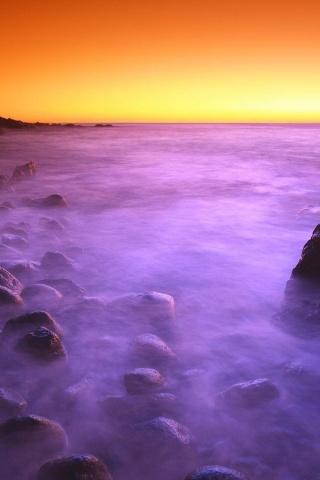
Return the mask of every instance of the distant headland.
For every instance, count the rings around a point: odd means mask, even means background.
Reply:
[[[69,123],[47,123],[39,122],[31,123],[13,119],[9,118],[0,117],[0,129],[4,128],[13,129],[25,129],[39,127],[49,127],[53,126],[60,127],[83,127],[83,124]],[[107,123],[99,123],[89,126],[100,127],[111,127],[114,125]]]

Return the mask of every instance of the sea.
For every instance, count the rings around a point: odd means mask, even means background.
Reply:
[[[0,190],[0,202],[10,201],[16,208],[2,214],[1,225],[25,222],[30,231],[28,246],[23,249],[1,249],[0,265],[15,261],[39,262],[47,250],[69,253],[77,268],[76,283],[85,289],[87,297],[103,304],[132,293],[159,292],[172,296],[175,302],[175,336],[166,340],[179,357],[178,372],[168,374],[168,390],[177,396],[179,408],[174,419],[188,428],[192,435],[197,453],[196,466],[217,464],[243,472],[251,480],[316,480],[320,478],[320,434],[314,424],[320,413],[320,391],[295,396],[287,386],[285,374],[289,364],[320,377],[319,340],[297,338],[279,329],[271,319],[281,310],[285,286],[300,257],[303,246],[320,220],[320,124],[115,124],[111,127],[100,128],[87,124],[68,128],[56,126],[6,131],[0,138],[0,172],[10,177],[15,167],[34,160],[37,167],[36,177]],[[88,373],[104,377],[104,395],[125,395],[123,384],[124,369],[130,368],[127,352],[134,337],[127,331],[114,333],[102,319],[96,319],[96,308],[86,310],[87,323],[91,324],[90,336],[75,314],[69,320],[73,328],[81,331],[81,353],[75,348],[77,361],[69,357],[73,370],[63,387],[79,381]],[[233,385],[267,377],[280,391],[277,407],[270,413],[269,407],[235,416],[230,422],[217,424],[219,415],[215,413],[215,397]],[[26,207],[25,197],[42,198],[52,194],[62,195],[68,203],[68,208],[43,210]],[[44,414],[63,424],[63,417],[46,408],[47,390],[37,389],[38,399],[28,404],[26,413]],[[42,216],[60,221],[66,231],[63,238],[56,233],[44,234]],[[130,478],[129,468],[121,463],[121,455],[119,451],[110,467],[116,479]],[[69,444],[69,452],[91,449],[93,454],[102,456],[100,436],[95,448],[92,431],[89,444]],[[184,468],[171,480],[185,480]],[[96,361],[98,349],[104,349],[103,360]],[[258,437],[263,439],[264,448],[257,449]],[[60,310],[49,312],[59,321]],[[105,454],[103,461],[108,464],[109,457]]]

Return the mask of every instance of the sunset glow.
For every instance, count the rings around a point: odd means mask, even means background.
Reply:
[[[2,4],[0,17],[1,59],[0,115],[28,121],[125,122],[320,122],[320,2],[316,0],[302,2],[237,0],[186,2],[174,0],[155,3],[145,0],[109,2],[105,0],[83,1],[22,0]]]

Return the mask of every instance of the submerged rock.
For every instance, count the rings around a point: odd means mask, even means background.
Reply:
[[[1,286],[0,287],[0,305],[3,306],[22,306],[23,302],[21,296],[15,293],[11,290],[5,287]]]
[[[0,456],[2,460],[1,471],[1,475],[7,480],[28,479],[35,475],[40,465],[62,454],[66,446],[67,441],[65,433],[61,426],[57,423],[46,418],[34,415],[22,415],[9,419],[0,425]]]
[[[22,414],[26,407],[27,403],[23,400],[19,400],[16,398],[8,391],[6,389],[0,388],[0,421],[3,421],[8,418]]]
[[[59,336],[45,327],[41,326],[32,332],[24,335],[17,345],[16,349],[34,359],[44,362],[49,362],[61,360],[66,360],[67,355]]]
[[[41,261],[41,267],[46,268],[44,269],[61,270],[72,270],[75,268],[74,264],[72,260],[62,253],[58,251],[49,251],[44,254],[44,255]]]
[[[185,480],[250,480],[241,473],[232,469],[227,468],[220,466],[214,465],[212,466],[206,466],[200,467],[195,470],[186,476]]]
[[[35,162],[32,161],[23,165],[19,166],[16,167],[10,180],[11,183],[15,183],[35,176],[36,172],[36,166]]]
[[[137,368],[132,370],[125,373],[124,378],[124,382],[126,390],[130,394],[141,394],[158,392],[163,389],[165,384],[165,380],[161,373],[154,369],[148,368]]]
[[[229,407],[233,408],[238,407],[243,407],[248,408],[261,406],[279,397],[280,394],[278,388],[269,380],[265,378],[255,380],[237,384],[231,387],[218,395],[215,400],[215,405],[219,407]]]
[[[3,328],[1,336],[2,340],[8,340],[12,339],[17,340],[26,334],[33,332],[37,328],[42,326],[45,327],[54,333],[61,337],[61,330],[59,326],[56,321],[52,318],[50,314],[44,311],[34,311],[36,312],[27,313],[11,319],[6,322]]]
[[[302,299],[301,301],[290,307],[284,309],[280,312],[274,315],[271,322],[283,330],[297,337],[307,339],[311,339],[319,338],[320,334],[320,303],[313,303]]]
[[[29,309],[35,310],[40,309],[45,305],[48,310],[55,310],[59,308],[63,297],[61,293],[53,288],[47,285],[41,284],[35,284],[25,287],[21,293],[21,296]]]
[[[24,199],[24,202],[27,206],[41,208],[57,208],[66,207],[68,206],[67,202],[64,197],[58,194],[52,194],[47,197],[34,199],[30,198],[29,197]]]
[[[112,480],[112,477],[103,463],[95,457],[91,455],[72,455],[72,456],[60,458],[49,462],[43,465],[39,471],[36,480]]]
[[[84,288],[80,287],[73,281],[69,279],[65,278],[59,278],[55,279],[43,279],[37,283],[47,285],[61,292],[63,296],[67,298],[78,299],[82,298],[84,296],[85,292]]]
[[[134,355],[142,361],[146,362],[150,365],[171,366],[177,364],[178,360],[176,354],[172,350],[162,339],[155,335],[151,333],[145,333],[136,337],[134,341],[133,349]]]
[[[22,292],[23,286],[19,281],[17,278],[4,268],[0,266],[0,287],[4,287],[9,290],[13,292],[18,294]]]
[[[4,263],[3,266],[20,281],[24,282],[25,281],[29,281],[35,278],[39,271],[40,263],[26,260],[27,261],[13,261],[8,263]]]

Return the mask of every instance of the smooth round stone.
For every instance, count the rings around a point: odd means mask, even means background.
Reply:
[[[168,345],[159,337],[151,333],[145,333],[140,335],[135,338],[133,347],[135,355],[146,361],[157,364],[164,364],[171,365],[176,364],[178,360],[176,355]]]
[[[16,349],[34,359],[45,362],[52,362],[60,360],[66,360],[67,355],[59,336],[48,329],[44,327],[40,327],[30,333],[24,335],[17,345]]]
[[[129,394],[142,394],[158,392],[163,388],[165,384],[165,380],[159,371],[149,368],[137,368],[132,370],[125,373],[124,378],[124,384],[126,389]]]
[[[6,322],[3,328],[1,336],[4,340],[12,338],[13,339],[18,339],[25,335],[25,334],[30,333],[39,327],[43,326],[47,328],[56,334],[60,336],[62,335],[60,327],[50,314],[44,311],[34,311],[36,312],[27,313],[11,319]]]
[[[62,253],[58,251],[49,251],[44,254],[44,255],[41,261],[41,265],[43,268],[50,269],[65,269],[70,270],[74,269],[74,264],[72,260]]]
[[[227,468],[215,465],[213,466],[205,466],[198,468],[186,476],[185,480],[250,480],[241,473],[232,469]]]
[[[63,298],[63,295],[55,289],[47,285],[41,284],[34,284],[29,286],[25,287],[21,293],[22,298],[30,310],[31,309],[41,309],[45,307],[50,310],[54,310],[60,307],[61,302]]]
[[[68,457],[64,457],[48,462],[41,467],[35,480],[112,480],[111,476],[104,464],[98,459],[91,455],[73,455]]]
[[[252,381],[236,384],[223,392],[216,397],[215,402],[215,406],[238,407],[258,407],[279,397],[280,393],[277,387],[269,380],[265,378],[261,378]]]

